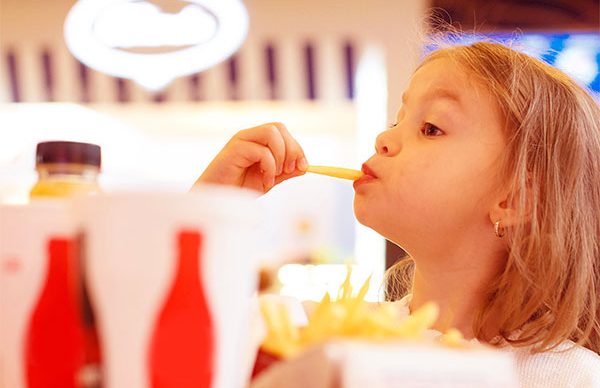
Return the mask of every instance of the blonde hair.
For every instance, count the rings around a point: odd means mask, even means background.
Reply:
[[[507,229],[504,237],[509,247],[505,267],[491,286],[473,323],[476,338],[495,345],[530,346],[534,352],[546,351],[569,339],[600,354],[600,108],[592,96],[561,71],[498,43],[479,42],[465,46],[454,46],[434,51],[423,63],[439,58],[448,58],[455,61],[482,82],[495,98],[505,118],[506,149],[501,165],[500,182],[511,189],[509,203],[515,204],[525,222]],[[397,284],[404,293],[410,288],[413,264],[411,259],[401,261],[388,271],[388,280]],[[486,338],[484,328],[492,324],[500,329],[494,338]],[[394,299],[402,295],[391,293]]]

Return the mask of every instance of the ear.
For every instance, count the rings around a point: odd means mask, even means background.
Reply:
[[[510,227],[527,221],[529,217],[530,206],[529,205],[530,200],[527,200],[526,209],[519,209],[515,201],[511,201],[508,191],[499,195],[492,204],[489,212],[490,222],[493,224],[500,220],[503,227]]]
[[[518,217],[518,213],[517,209],[512,207],[508,202],[508,200],[503,200],[497,201],[493,205],[489,212],[490,222],[493,224],[500,220],[503,227],[513,226],[519,222]]]

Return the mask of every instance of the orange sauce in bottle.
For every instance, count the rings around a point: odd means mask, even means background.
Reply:
[[[94,144],[58,141],[38,143],[36,154],[36,169],[38,173],[38,180],[30,191],[30,198],[49,197],[68,197],[75,194],[95,194],[101,191],[98,182],[101,164],[100,147]]]

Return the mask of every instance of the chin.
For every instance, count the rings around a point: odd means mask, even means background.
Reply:
[[[369,227],[371,227],[368,222],[368,217],[369,213],[367,209],[363,206],[361,206],[361,203],[357,199],[355,196],[353,208],[355,216],[358,222],[363,225]]]
[[[373,230],[389,241],[405,250],[404,246],[406,242],[398,236],[398,229],[389,225],[383,225],[379,222],[376,222],[381,219],[376,216],[373,211],[366,207],[355,199],[354,204],[354,213],[356,218],[359,223]]]
[[[374,211],[366,207],[362,206],[355,201],[354,204],[354,213],[357,221],[362,225],[369,228],[386,238],[384,228],[379,221],[380,219]]]

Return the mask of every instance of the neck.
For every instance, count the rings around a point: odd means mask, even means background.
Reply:
[[[467,338],[473,338],[473,321],[476,313],[483,303],[488,286],[498,274],[498,266],[472,259],[449,260],[430,262],[414,258],[416,263],[413,281],[412,298],[409,308],[413,311],[431,300],[438,304],[440,311],[439,317],[432,329],[444,332],[451,328],[456,328]],[[446,263],[452,263],[452,265],[443,265]]]

